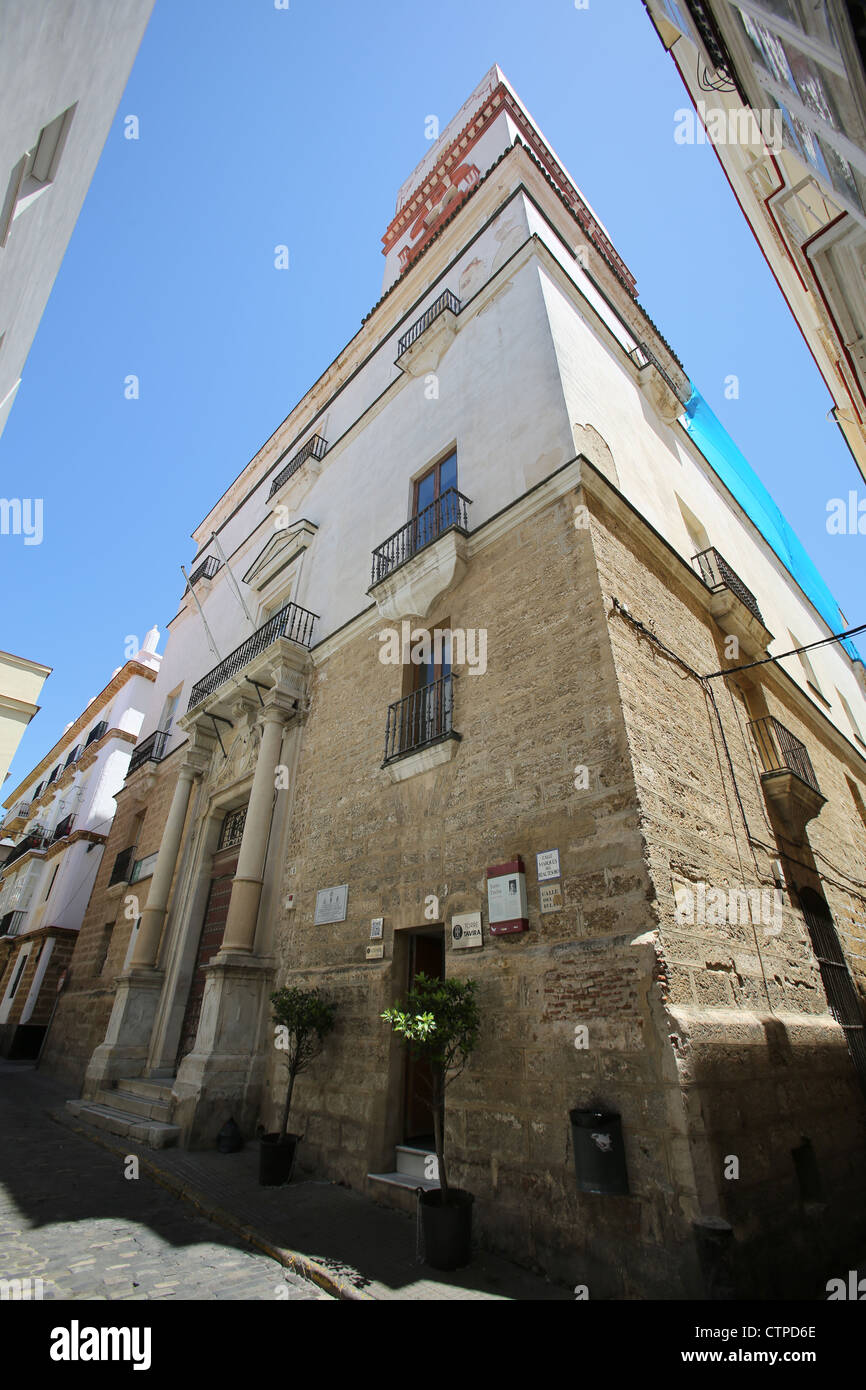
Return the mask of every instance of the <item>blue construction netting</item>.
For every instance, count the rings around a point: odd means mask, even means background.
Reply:
[[[692,394],[685,408],[684,426],[704,456],[747,514],[833,632],[843,631],[847,627],[838,606],[825,582],[797,536],[744,456],[695,386],[691,382]],[[852,658],[863,664],[863,660],[850,638],[841,643]]]

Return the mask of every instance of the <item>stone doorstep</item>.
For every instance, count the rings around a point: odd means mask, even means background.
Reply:
[[[171,1102],[138,1094],[126,1089],[125,1085],[115,1089],[103,1088],[96,1093],[93,1099],[98,1104],[127,1114],[131,1117],[148,1118],[169,1124],[171,1120]]]
[[[155,1149],[165,1148],[177,1144],[180,1134],[180,1127],[155,1120],[131,1115],[123,1111],[101,1103],[76,1100],[67,1100],[66,1105],[69,1114],[87,1123]]]
[[[175,1078],[164,1079],[136,1078],[119,1078],[116,1084],[119,1091],[149,1100],[154,1103],[160,1103],[171,1106],[173,1099],[172,1090]]]

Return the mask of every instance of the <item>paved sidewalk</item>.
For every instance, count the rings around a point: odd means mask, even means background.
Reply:
[[[268,1254],[211,1222],[141,1170],[137,1181],[125,1176],[123,1158],[53,1124],[45,1103],[58,1104],[57,1087],[44,1084],[31,1067],[0,1061],[0,1281],[0,1301],[18,1297],[40,1300],[178,1301],[182,1300],[333,1301],[327,1294]]]
[[[258,1145],[250,1142],[239,1154],[224,1155],[215,1151],[151,1150],[86,1125],[66,1112],[55,1082],[30,1069],[28,1079],[33,1102],[60,1124],[116,1155],[138,1154],[141,1171],[193,1206],[201,1214],[333,1295],[350,1300],[573,1300],[573,1292],[518,1267],[500,1257],[478,1250],[470,1267],[450,1274],[433,1271],[416,1258],[416,1219],[378,1204],[339,1185],[311,1180],[294,1181],[289,1187],[268,1189],[257,1185]]]

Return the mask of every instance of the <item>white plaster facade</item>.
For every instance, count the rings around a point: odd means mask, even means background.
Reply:
[[[159,635],[153,628],[141,650],[114,674],[106,687],[67,728],[62,737],[7,797],[3,833],[15,841],[14,858],[0,870],[0,935],[24,938],[44,927],[78,930],[84,915],[116,808],[115,795],[123,784],[136,738],[140,730],[160,660],[155,651]],[[0,1002],[0,1024],[5,1023],[4,1005]]]
[[[0,17],[3,33],[0,48],[0,367],[0,429],[1,433],[17,392],[25,362],[96,167],[154,4],[149,0],[4,0]]]
[[[459,214],[459,229],[440,232],[424,249],[423,269],[391,284],[401,240],[387,253],[384,282],[387,293],[355,337],[242,472],[193,533],[197,548],[189,572],[213,556],[221,568],[194,586],[221,661],[246,640],[278,606],[293,601],[318,616],[313,661],[323,661],[346,623],[367,621],[374,641],[382,621],[369,596],[371,551],[410,516],[413,481],[456,444],[460,490],[470,498],[473,530],[581,453],[605,475],[687,564],[701,547],[686,527],[689,513],[759,601],[773,655],[826,638],[831,630],[676,419],[646,391],[633,352],[647,342],[686,396],[688,378],[650,321],[615,276],[524,143],[513,146],[514,121],[504,112],[489,124],[471,155],[483,160],[483,181]],[[811,703],[862,756],[866,726],[864,668],[834,643],[809,654],[823,701],[817,699],[798,657],[786,658],[785,668]],[[174,620],[142,736],[158,729],[167,700],[177,695],[179,713],[186,711],[192,685],[218,663],[189,589]],[[430,373],[413,375],[396,366],[400,336],[447,288],[461,300],[454,333]],[[270,499],[273,478],[315,433],[327,442],[327,452],[311,471],[305,463]],[[420,167],[423,174],[450,140],[450,125]],[[226,556],[251,621],[225,571],[220,552]],[[167,754],[185,737],[177,724]],[[489,73],[479,90],[482,102],[492,83]],[[251,693],[242,673],[233,684]]]

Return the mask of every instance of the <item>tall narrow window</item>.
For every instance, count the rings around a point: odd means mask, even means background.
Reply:
[[[415,483],[413,515],[415,519],[414,549],[419,549],[433,540],[457,519],[456,503],[457,475],[457,457],[456,450],[438,462]]]
[[[845,713],[855,738],[862,745],[866,748],[866,740],[864,740],[863,732],[855,719],[852,708],[845,697],[837,688],[836,693],[841,706]]]
[[[830,704],[823,692],[817,675],[807,652],[798,650],[797,656],[807,684],[822,703],[829,708]],[[794,649],[804,646],[789,629],[789,635]]]

